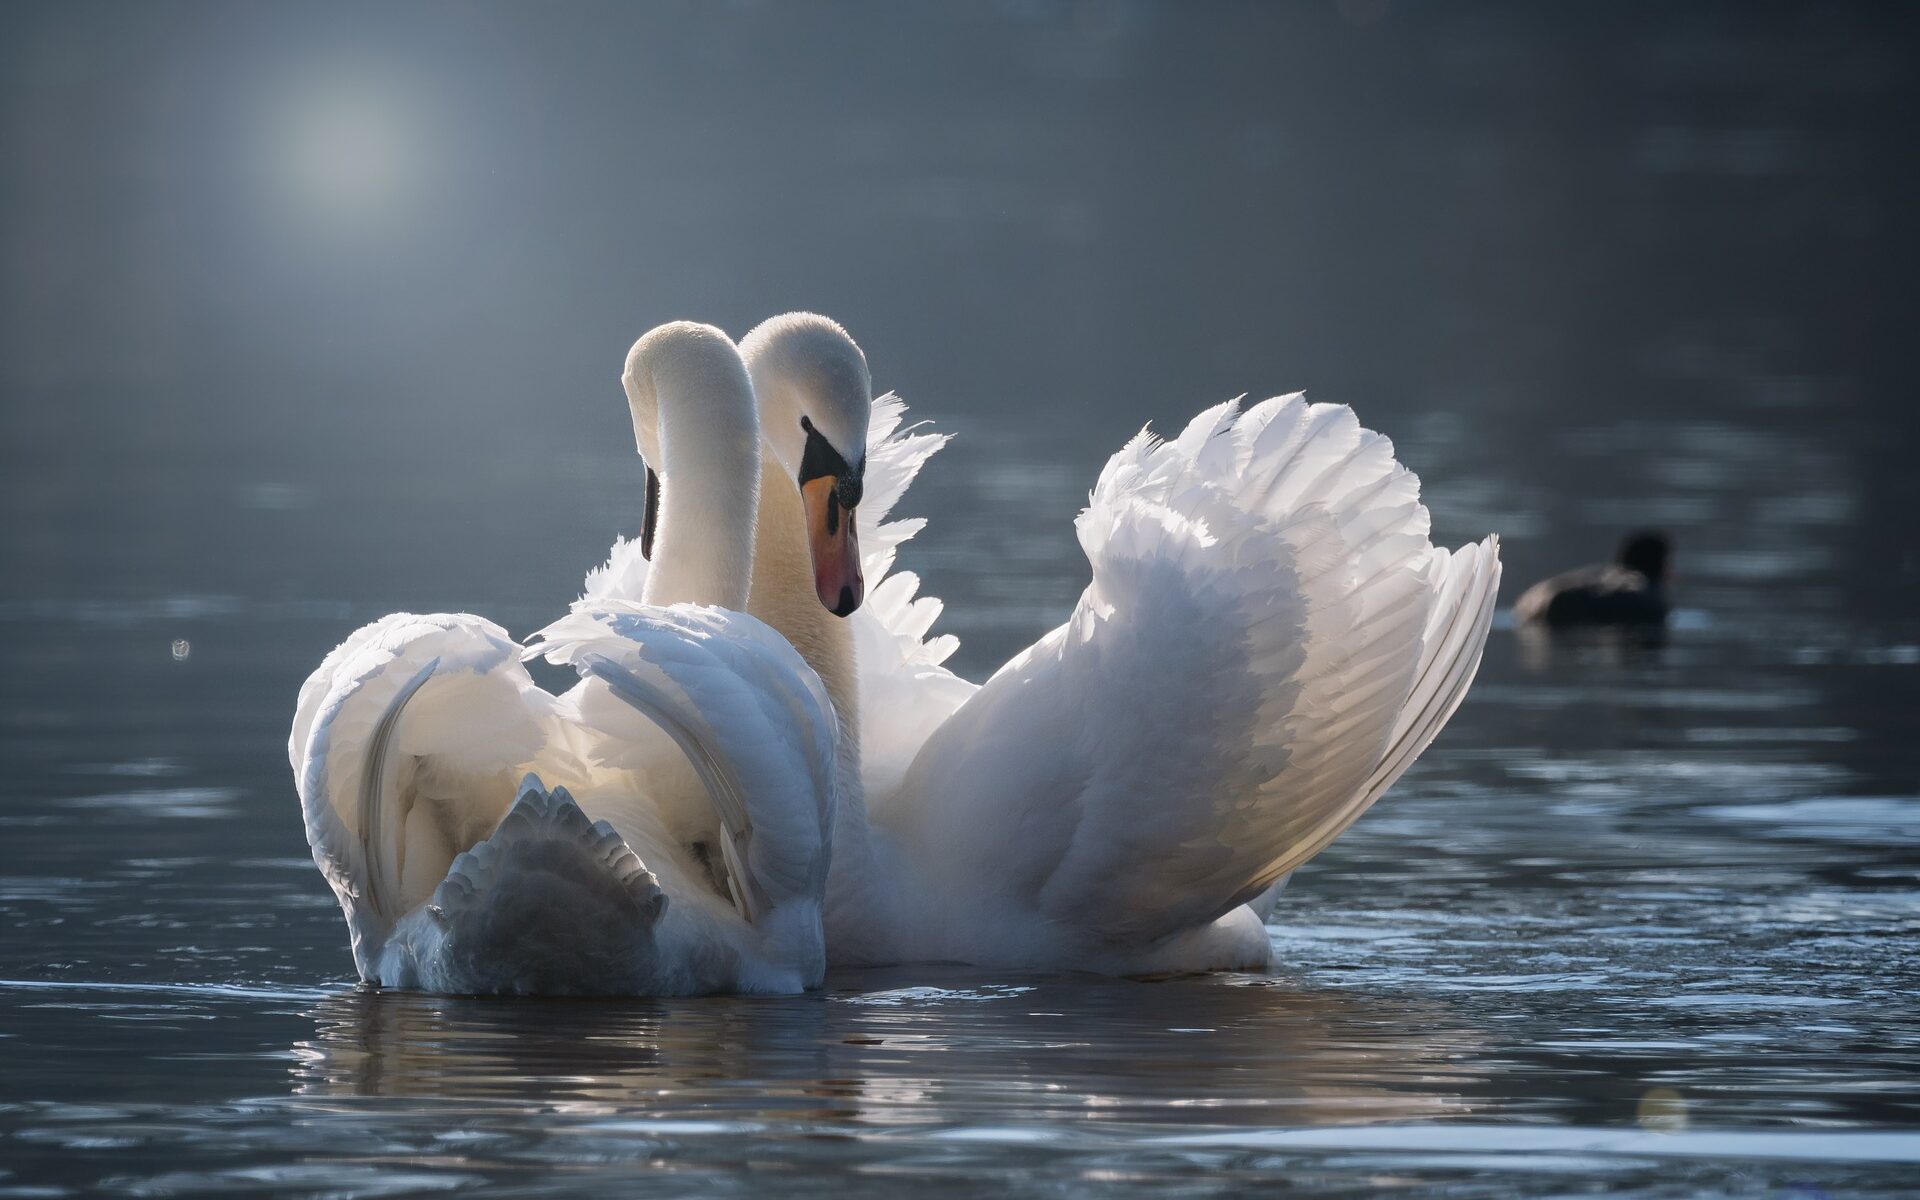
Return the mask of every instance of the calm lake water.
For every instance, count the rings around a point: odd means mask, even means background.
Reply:
[[[1815,548],[1844,513],[1822,511],[1780,549],[1681,559],[1691,604],[1664,647],[1540,646],[1497,630],[1475,691],[1444,737],[1382,805],[1297,877],[1274,919],[1275,972],[1143,982],[932,969],[836,976],[822,993],[791,999],[535,1003],[370,994],[354,987],[339,913],[307,856],[281,749],[293,685],[335,638],[404,592],[274,600],[227,593],[16,605],[5,612],[8,653],[0,943],[1,1196],[64,1189],[129,1193],[541,1191],[560,1185],[624,1192],[1020,1192],[1134,1183],[1204,1194],[1279,1182],[1338,1193],[1453,1181],[1533,1191],[1907,1191],[1920,1165],[1920,871],[1913,721],[1914,630],[1864,628],[1817,601],[1830,581]],[[982,439],[936,458],[916,500],[940,517],[912,556],[949,599],[975,664],[1031,633],[1079,587],[1065,529],[1085,482],[1044,449]],[[550,488],[533,472],[478,488],[452,479],[390,498],[390,528],[427,543]],[[256,513],[240,495],[198,514],[248,554],[298,546],[341,495],[315,491],[311,505]],[[501,587],[490,610],[523,631],[568,598],[566,578]],[[570,493],[634,490],[611,476],[569,484]],[[1716,496],[1759,482],[1716,475]]]
[[[7,287],[0,294],[0,1194],[1910,1194],[1920,1176],[1920,497],[1911,465],[1917,22],[1890,6],[1220,6],[1211,25],[1154,5],[985,5],[878,21],[875,8],[19,10],[4,40]],[[902,556],[946,602],[975,678],[1062,618],[1085,580],[1069,526],[1100,461],[1146,419],[1171,425],[1243,388],[1353,402],[1423,479],[1438,536],[1504,535],[1508,602],[1530,578],[1604,555],[1630,525],[1674,532],[1682,610],[1664,644],[1544,644],[1499,627],[1465,706],[1381,804],[1295,878],[1271,924],[1272,974],[1122,981],[942,968],[839,975],[794,999],[505,1003],[362,992],[344,926],[308,856],[283,745],[297,685],[328,647],[392,609],[471,609],[523,634],[552,618],[640,507],[616,364],[657,320],[700,315],[739,331],[781,307],[813,305],[844,318],[875,361],[876,380],[958,435],[902,505],[934,522]],[[275,87],[385,96],[419,149],[373,198],[314,188],[222,157]]]

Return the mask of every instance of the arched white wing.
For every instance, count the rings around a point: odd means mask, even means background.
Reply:
[[[1109,461],[1076,527],[1094,573],[1070,620],[1010,662],[928,739],[886,819],[910,860],[944,874],[942,894],[964,896],[969,880],[992,879],[1009,904],[1092,939],[1135,946],[1200,925],[1256,897],[1331,841],[1397,778],[1457,706],[1483,649],[1500,571],[1494,538],[1451,553],[1431,547],[1416,478],[1393,459],[1390,441],[1361,427],[1345,406],[1308,405],[1298,396],[1206,410],[1170,443],[1142,433]]]
[[[350,635],[303,686],[290,744],[310,847],[346,913],[357,966],[370,978],[376,954],[397,920],[432,897],[457,855],[489,835],[515,799],[517,784],[549,743],[552,701],[525,673],[518,646],[498,625],[468,614],[387,615]]]

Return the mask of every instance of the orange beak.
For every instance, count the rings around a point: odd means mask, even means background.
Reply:
[[[864,598],[864,585],[855,526],[855,512],[840,503],[836,478],[820,475],[801,486],[807,521],[809,541],[817,595],[821,603],[837,616],[846,617],[858,609]]]

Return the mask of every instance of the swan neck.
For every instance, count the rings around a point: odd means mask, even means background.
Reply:
[[[643,348],[629,364],[626,381],[638,433],[644,415],[650,415],[652,439],[640,438],[643,448],[656,450],[649,462],[660,480],[656,532],[643,601],[653,605],[693,603],[745,610],[752,576],[759,489],[759,428],[753,393],[745,369],[731,343],[715,330],[662,339],[657,347]]]
[[[819,601],[814,584],[804,505],[798,490],[775,455],[767,449],[760,460],[760,503],[748,611],[774,628],[791,643],[824,682],[843,725],[857,727],[858,703],[851,619],[834,616]]]
[[[871,852],[861,776],[860,723],[857,669],[851,620],[834,616],[820,603],[814,586],[804,507],[799,491],[771,448],[762,459],[759,520],[748,610],[790,642],[824,683],[839,720],[839,804],[835,821],[829,889],[829,908],[848,885],[864,886]]]

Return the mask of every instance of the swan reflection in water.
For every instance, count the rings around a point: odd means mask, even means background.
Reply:
[[[836,973],[823,993],[794,997],[622,1001],[499,1001],[357,991],[329,999],[313,1010],[314,1037],[295,1045],[294,1090],[301,1097],[531,1103],[551,1112],[678,1121],[775,1122],[830,1128],[1093,1120],[1181,1125],[1291,1125],[1432,1119],[1469,1113],[1485,1079],[1464,1064],[1482,1040],[1440,1004],[1302,988],[1279,977],[1218,976],[1146,982],[1071,976],[1013,976],[983,984],[975,974]]]

